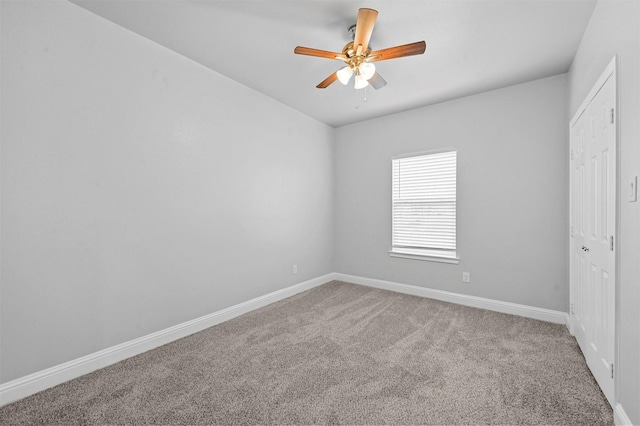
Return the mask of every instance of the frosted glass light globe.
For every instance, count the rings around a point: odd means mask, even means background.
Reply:
[[[353,73],[353,70],[348,66],[345,67],[337,71],[337,75],[338,79],[343,85],[347,85],[349,80]]]
[[[368,81],[361,75],[356,75],[355,80],[355,89],[360,89],[364,88],[369,85]]]
[[[375,66],[373,63],[363,62],[359,67],[359,73],[364,79],[369,80],[375,74],[376,70],[375,71]]]

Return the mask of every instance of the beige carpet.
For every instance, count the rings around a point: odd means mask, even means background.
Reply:
[[[577,345],[564,326],[339,282],[331,282],[209,329],[11,404],[0,409],[0,424],[164,424],[522,424],[613,425],[612,411],[588,370]]]

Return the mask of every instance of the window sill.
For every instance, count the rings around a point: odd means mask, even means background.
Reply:
[[[389,252],[390,257],[396,257],[418,260],[454,264],[459,264],[459,258],[457,257],[455,252],[451,253],[444,253],[434,250],[392,248]]]

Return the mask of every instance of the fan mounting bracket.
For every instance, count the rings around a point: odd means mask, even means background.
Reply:
[[[348,29],[348,31],[347,31],[350,36],[352,41],[356,38],[355,37],[356,24],[352,24]]]

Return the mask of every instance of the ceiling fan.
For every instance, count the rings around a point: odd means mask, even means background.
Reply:
[[[353,41],[346,44],[340,53],[299,46],[294,49],[294,53],[304,55],[340,60],[345,62],[346,66],[333,73],[315,87],[322,89],[327,87],[337,80],[346,85],[355,73],[355,89],[361,89],[370,84],[375,90],[383,87],[388,83],[376,72],[374,62],[421,54],[425,53],[426,45],[425,41],[417,42],[374,51],[369,47],[369,42],[378,14],[376,10],[365,8],[359,8],[356,24],[349,29],[353,36]]]

